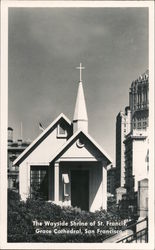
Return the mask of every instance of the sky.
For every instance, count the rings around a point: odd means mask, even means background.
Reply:
[[[10,8],[9,13],[9,34],[8,67],[8,125],[14,129],[14,139],[20,139],[20,125],[22,121],[24,141],[28,139],[33,140],[42,132],[39,129],[39,121],[46,127],[61,113],[64,113],[71,121],[73,117],[79,79],[79,70],[76,69],[81,62],[85,68],[82,74],[84,90],[89,122],[89,134],[99,143],[115,162],[115,139],[116,115],[129,104],[129,89],[132,82],[148,69],[148,12],[147,8],[36,8]]]

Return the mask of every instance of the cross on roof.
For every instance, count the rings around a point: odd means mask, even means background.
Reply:
[[[77,67],[75,68],[80,70],[80,82],[82,82],[82,70],[86,68],[84,67],[82,67],[82,63],[81,62],[79,67]]]

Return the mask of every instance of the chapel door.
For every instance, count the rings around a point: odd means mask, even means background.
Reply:
[[[71,172],[71,205],[74,207],[79,207],[83,210],[89,211],[89,171],[87,170],[74,170],[72,171]]]

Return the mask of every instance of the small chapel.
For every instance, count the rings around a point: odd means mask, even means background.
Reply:
[[[73,119],[71,122],[62,112],[46,129],[44,129],[41,133],[18,157],[13,163],[15,166],[19,166],[19,192],[22,200],[24,200],[38,196],[47,201],[51,201],[56,204],[62,206],[69,206],[78,207],[84,210],[93,212],[100,209],[107,209],[107,168],[111,163],[110,157],[108,155],[96,142],[88,133],[88,118],[82,82],[82,64],[80,64],[80,80],[78,84],[78,90]]]

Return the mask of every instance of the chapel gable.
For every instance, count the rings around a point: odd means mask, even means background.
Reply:
[[[49,159],[51,155],[55,153],[72,135],[73,131],[72,125],[68,118],[62,114],[57,118],[56,118],[54,122],[49,125],[27,148],[23,152],[14,162],[14,165],[17,165],[24,161],[24,160],[29,161],[37,161],[48,162]]]
[[[109,164],[109,158],[105,152],[103,152],[103,149],[99,148],[95,141],[88,135],[83,131],[79,131],[70,138],[63,146],[63,147],[59,149],[61,150],[56,152],[56,155],[51,157],[50,162],[51,162],[54,160],[59,160],[61,161],[65,159],[75,159],[80,160],[82,157],[83,161],[103,161]]]

